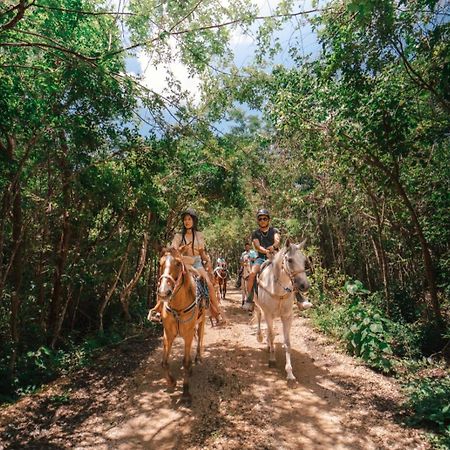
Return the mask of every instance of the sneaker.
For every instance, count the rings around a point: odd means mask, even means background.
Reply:
[[[252,312],[254,308],[254,302],[247,299],[245,303],[243,304],[242,308],[246,311]]]
[[[310,309],[313,305],[312,303],[306,300],[302,302],[297,302],[297,304],[300,310],[306,310]]]
[[[296,298],[297,304],[300,310],[302,311],[310,309],[313,306],[311,302],[304,298],[301,293],[297,292],[295,296]]]
[[[160,313],[156,311],[150,310],[147,319],[148,320],[155,323],[160,323],[162,322],[162,318]]]

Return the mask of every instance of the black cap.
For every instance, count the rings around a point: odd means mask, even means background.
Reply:
[[[266,209],[259,209],[256,215],[256,218],[259,218],[261,216],[266,216],[270,218],[270,214],[268,210]]]

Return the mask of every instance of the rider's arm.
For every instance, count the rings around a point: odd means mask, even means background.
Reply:
[[[211,260],[208,254],[205,249],[206,248],[201,248],[199,251],[201,259],[206,263],[206,270],[211,273],[212,273],[212,269]]]
[[[261,246],[259,241],[256,237],[254,240],[253,238],[253,244],[255,249],[260,253],[264,254],[268,254],[269,252],[267,249]]]
[[[274,236],[274,242],[273,246],[275,249],[279,249],[280,243],[281,238],[279,233],[276,232]]]

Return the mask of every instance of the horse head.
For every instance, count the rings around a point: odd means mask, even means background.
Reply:
[[[294,244],[288,239],[283,250],[283,264],[285,272],[287,273],[291,280],[295,289],[301,292],[304,292],[308,290],[310,286],[306,275],[306,269],[307,257],[301,252],[306,242],[306,239],[299,244]]]
[[[183,275],[186,271],[180,252],[174,248],[164,248],[161,253],[160,262],[160,273],[158,289],[158,295],[163,299],[170,298],[181,284]]]

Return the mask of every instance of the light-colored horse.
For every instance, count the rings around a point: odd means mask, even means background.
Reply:
[[[280,317],[283,326],[284,344],[286,359],[285,367],[288,383],[296,380],[292,370],[291,357],[290,331],[293,318],[293,306],[295,291],[306,291],[309,287],[305,269],[306,257],[301,252],[306,240],[297,245],[287,240],[285,246],[275,255],[270,263],[261,271],[258,281],[258,294],[255,299],[258,324],[257,335],[258,342],[262,342],[263,338],[261,328],[261,316],[263,312],[267,327],[267,341],[269,353],[269,367],[275,367],[275,353],[273,323],[275,318]]]
[[[195,361],[200,362],[202,358],[203,343],[205,320],[205,308],[196,301],[196,295],[195,282],[186,267],[178,250],[171,248],[163,250],[160,262],[161,275],[159,281],[158,296],[164,303],[161,316],[164,329],[162,365],[170,388],[175,388],[177,382],[171,373],[168,361],[173,342],[176,336],[181,336],[184,340],[184,355],[183,364],[184,372],[182,400],[189,402],[192,398],[189,389],[189,380],[192,370],[191,350],[194,336],[196,336],[198,344]]]

